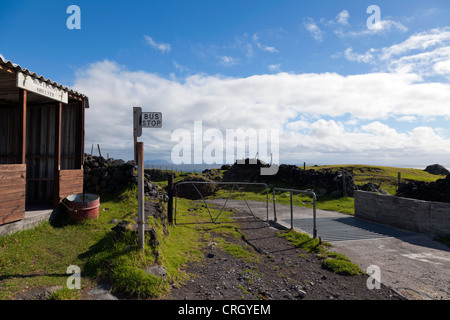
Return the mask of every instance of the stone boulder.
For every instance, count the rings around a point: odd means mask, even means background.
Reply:
[[[446,202],[450,203],[450,174],[448,174],[445,179],[439,179],[434,182],[412,181],[405,183],[400,184],[396,195],[400,197],[411,198],[421,200],[429,201]]]
[[[381,183],[378,184],[378,185],[372,182],[369,182],[361,186],[357,186],[358,190],[366,191],[370,192],[381,193],[387,195],[389,195],[389,193],[383,189],[381,187]]]
[[[171,174],[170,172],[165,171],[158,169],[144,169],[144,172],[146,176],[148,176],[151,181],[168,181],[169,178]]]
[[[187,183],[189,184],[183,184],[179,185],[176,189],[178,198],[179,197],[195,200],[201,199],[201,195],[205,197],[212,195],[216,192],[218,187],[217,184],[211,183],[212,181],[203,176],[191,175],[176,183],[175,186],[182,182],[194,182],[193,184]],[[201,182],[199,183],[195,183],[196,182]],[[201,194],[200,196],[199,191]]]
[[[431,174],[438,175],[447,175],[450,173],[446,168],[439,164],[434,164],[428,166],[423,170]]]

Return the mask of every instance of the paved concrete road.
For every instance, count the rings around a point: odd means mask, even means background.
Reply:
[[[379,267],[381,280],[383,284],[394,289],[409,299],[422,300],[450,300],[450,250],[447,246],[435,241],[424,235],[398,229],[370,222],[336,212],[317,210],[317,235],[333,245],[333,250],[344,254],[364,270],[373,265]],[[293,223],[295,229],[312,234],[312,209],[295,207]],[[291,227],[290,209],[288,205],[276,204],[277,222],[289,228]],[[253,214],[263,219],[267,219],[267,212],[266,203],[251,201],[247,201]],[[250,211],[245,202],[240,200],[229,200],[226,207],[248,212]],[[270,220],[274,219],[273,203],[269,202],[268,211]],[[224,200],[219,199],[210,201],[222,207]]]

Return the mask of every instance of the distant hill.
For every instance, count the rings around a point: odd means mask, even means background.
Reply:
[[[153,164],[164,165],[168,165],[172,164],[172,163],[166,160],[160,159],[153,159],[151,160],[146,160],[145,159],[144,164]]]

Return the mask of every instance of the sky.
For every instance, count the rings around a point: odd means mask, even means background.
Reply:
[[[139,140],[144,142],[145,160],[163,159],[169,161],[183,157],[193,162],[195,152],[199,151],[203,161],[228,162],[235,154],[225,147],[227,132],[256,132],[260,142],[267,133],[267,148],[260,147],[256,150],[261,160],[270,161],[270,152],[279,163],[300,164],[365,164],[423,168],[436,162],[450,168],[450,1],[293,1],[245,0],[211,1],[183,0],[145,1],[48,1],[1,0],[0,5],[1,56],[29,70],[87,95],[91,106],[86,112],[86,152],[90,153],[92,145],[100,145],[103,154],[128,160],[133,158],[132,107],[139,106],[146,112],[163,112],[163,128],[145,128]],[[74,4],[80,9],[79,13],[67,9]],[[253,157],[254,150],[247,146],[248,156]],[[80,28],[70,28],[78,22]]]

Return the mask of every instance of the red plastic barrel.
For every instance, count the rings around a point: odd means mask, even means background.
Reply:
[[[67,210],[69,218],[74,221],[77,222],[87,219],[97,219],[99,212],[100,200],[100,196],[93,194],[87,193],[85,194],[82,193],[78,194],[74,194],[70,195],[66,198],[65,205],[68,210]]]

